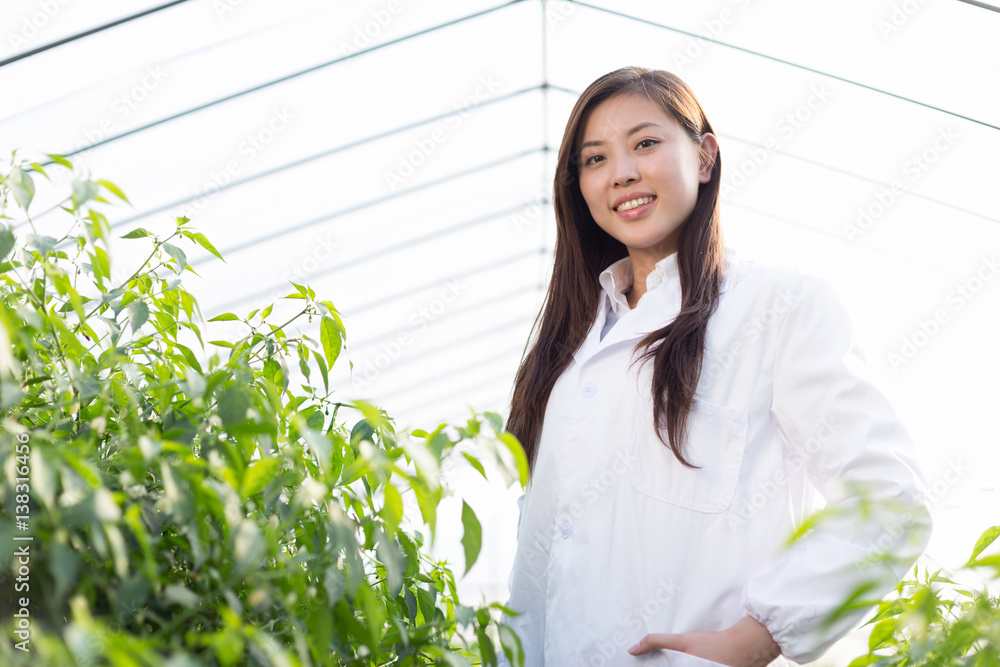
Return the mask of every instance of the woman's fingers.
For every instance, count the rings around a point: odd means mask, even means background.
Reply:
[[[668,649],[680,651],[684,651],[687,644],[684,635],[675,634],[651,633],[646,635],[636,644],[629,649],[629,653],[633,655],[641,655],[656,649]]]

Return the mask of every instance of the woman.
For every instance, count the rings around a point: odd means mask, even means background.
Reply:
[[[631,67],[603,75],[584,91],[571,113],[559,151],[554,196],[558,235],[549,291],[515,380],[507,428],[520,439],[530,462],[530,478],[522,501],[508,607],[519,614],[502,618],[521,638],[527,667],[563,667],[641,664],[750,667],[813,661],[858,623],[871,605],[831,618],[853,592],[876,601],[893,588],[925,549],[931,524],[912,442],[888,401],[868,377],[848,313],[827,280],[797,270],[737,259],[723,244],[719,216],[721,154],[711,126],[689,87],[669,72]],[[832,516],[786,550],[784,541],[804,521],[817,490]]]

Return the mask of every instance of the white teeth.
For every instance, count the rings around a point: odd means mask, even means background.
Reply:
[[[648,203],[652,201],[654,197],[647,197],[649,196],[635,199],[625,202],[617,207],[615,210],[620,211],[629,210]]]

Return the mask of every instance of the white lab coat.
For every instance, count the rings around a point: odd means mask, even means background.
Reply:
[[[668,650],[634,657],[626,650],[646,634],[724,630],[748,614],[766,626],[783,653],[771,666],[815,660],[872,610],[856,610],[826,630],[819,624],[865,579],[878,582],[866,597],[876,600],[889,593],[922,553],[931,534],[925,484],[909,434],[867,372],[848,312],[827,280],[793,269],[739,259],[730,249],[719,307],[709,320],[706,352],[685,451],[702,469],[685,469],[656,437],[652,426],[651,363],[628,367],[637,341],[676,318],[681,296],[675,253],[662,260],[647,280],[648,292],[600,339],[612,298],[603,287],[598,315],[580,349],[551,392],[539,438],[536,468],[519,504],[518,545],[510,577],[508,606],[523,615],[500,619],[521,635],[528,667],[582,667],[660,665],[703,667],[719,663]],[[865,484],[871,498],[900,503],[864,521],[851,517],[822,523],[790,551],[780,545],[813,509],[817,490],[829,506],[849,507],[858,497],[851,484]],[[892,554],[895,562],[878,564],[878,554]]]

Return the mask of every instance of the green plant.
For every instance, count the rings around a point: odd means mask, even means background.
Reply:
[[[877,612],[867,625],[872,625],[868,653],[853,660],[849,667],[877,666],[994,667],[1000,664],[1000,596],[993,596],[987,588],[974,591],[940,575],[940,569],[931,574],[925,567],[922,579],[917,565],[913,571],[913,578],[902,581],[897,588],[898,597],[881,602]],[[969,559],[958,569],[992,568],[992,579],[1000,578],[1000,554],[979,557],[1000,535],[1000,525],[988,529],[980,536]]]
[[[0,427],[0,663],[7,665],[432,665],[496,664],[494,637],[509,656],[520,651],[520,642],[506,626],[497,626],[499,604],[471,607],[460,604],[451,569],[423,553],[425,523],[433,540],[439,503],[448,490],[442,483],[441,464],[454,459],[469,463],[486,477],[475,444],[510,481],[528,479],[524,452],[496,414],[473,414],[466,424],[398,434],[384,411],[363,402],[346,404],[330,399],[329,378],[347,337],[334,304],[318,299],[310,287],[297,284],[284,302],[300,306],[281,324],[270,323],[273,304],[240,318],[228,312],[209,321],[243,320],[250,332],[237,341],[213,340],[208,354],[202,336],[212,330],[179,277],[190,270],[183,243],[222,257],[209,241],[181,217],[168,235],[136,228],[120,238],[144,248],[126,278],[114,281],[110,225],[99,209],[108,194],[129,201],[112,182],[76,176],[71,194],[47,212],[46,231],[67,219],[65,234],[39,230],[28,211],[36,193],[33,175],[50,180],[45,168],[74,171],[67,159],[52,154],[50,165],[15,163],[0,178],[0,203],[5,221],[11,197],[25,214],[28,234],[0,224]],[[480,552],[480,527],[473,511],[462,501],[467,572]],[[319,341],[291,328],[302,319],[319,322]],[[404,497],[412,493],[420,510],[416,527],[404,511]],[[349,427],[344,413],[359,415]]]
[[[859,610],[874,610],[874,615],[861,627],[869,627],[868,652],[852,660],[848,667],[988,667],[1000,667],[1000,597],[990,593],[988,582],[1000,579],[1000,554],[982,555],[1000,536],[1000,526],[991,527],[980,536],[967,562],[959,568],[973,579],[981,579],[973,570],[980,568],[992,569],[986,585],[975,591],[942,576],[940,569],[932,573],[925,567],[921,578],[919,562],[914,565],[911,579],[904,574],[914,560],[907,556],[923,550],[927,534],[929,510],[925,504],[892,500],[876,500],[861,483],[846,486],[854,496],[853,502],[826,507],[812,513],[785,543],[790,546],[808,537],[816,527],[824,525],[833,531],[848,525],[850,531],[863,531],[873,538],[871,549],[853,563],[861,577],[853,591],[845,591],[840,606],[822,620],[824,629],[840,624]],[[900,582],[886,596],[872,597],[873,590],[881,591],[890,570]]]

